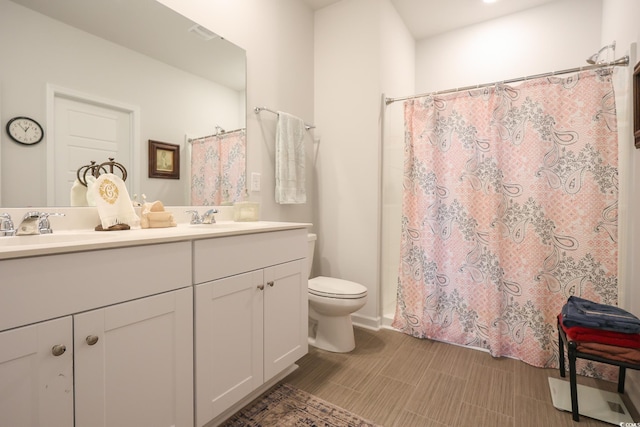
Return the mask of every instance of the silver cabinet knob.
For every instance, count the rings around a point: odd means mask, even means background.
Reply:
[[[52,347],[52,354],[55,356],[60,356],[65,353],[66,349],[66,346],[64,345],[56,345]]]
[[[256,287],[260,290],[264,290],[264,286],[265,285],[261,284]]]
[[[271,287],[275,286],[274,285],[274,282],[273,281],[270,281],[266,283]]]
[[[90,335],[86,337],[86,343],[91,346],[96,344],[97,343],[99,339],[98,336],[92,335]]]

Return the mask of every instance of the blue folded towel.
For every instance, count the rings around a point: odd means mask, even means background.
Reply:
[[[571,295],[562,309],[562,320],[565,327],[572,327],[577,326],[595,329],[625,333],[640,333],[640,319],[628,312],[618,307],[609,305],[601,304]]]

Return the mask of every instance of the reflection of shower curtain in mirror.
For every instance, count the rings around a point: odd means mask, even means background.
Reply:
[[[561,78],[554,77],[529,81],[514,87],[500,86],[434,97],[423,97],[405,102],[405,156],[401,251],[398,285],[398,302],[393,326],[410,335],[487,349],[494,356],[509,356],[539,367],[558,367],[556,317],[571,294],[607,304],[617,305],[617,177],[617,135],[613,88],[608,69]],[[578,367],[583,374],[610,377],[608,368],[585,363]]]
[[[191,205],[214,205],[218,206],[228,202],[239,201],[243,199],[246,186],[245,170],[246,152],[245,132],[242,130],[193,140],[191,150]]]

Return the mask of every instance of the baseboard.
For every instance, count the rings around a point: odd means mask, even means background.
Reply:
[[[394,329],[396,329],[391,326],[393,322],[394,318],[393,314],[384,314],[382,318],[382,327],[387,328]]]
[[[217,427],[256,398],[273,386],[297,369],[299,368],[295,363],[255,390],[243,399],[215,418],[206,424],[205,427]]]
[[[380,317],[371,317],[365,316],[355,313],[351,315],[352,323],[356,326],[377,331],[380,329]]]

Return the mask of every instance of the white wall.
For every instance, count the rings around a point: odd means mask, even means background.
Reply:
[[[188,202],[184,195],[185,181],[189,178],[183,173],[180,180],[149,179],[147,171],[147,143],[149,139],[184,145],[185,131],[195,136],[213,133],[216,122],[228,129],[238,128],[244,122],[237,112],[244,103],[244,94],[187,73],[49,18],[6,0],[0,0],[0,83],[3,95],[0,106],[4,120],[19,115],[30,115],[46,127],[46,85],[50,84],[112,101],[139,106],[141,114],[140,139],[137,143],[138,164],[125,164],[130,175],[137,172],[139,189],[152,200],[161,199],[166,204],[184,205]],[[47,148],[47,132],[45,128],[45,141],[35,146],[26,147],[16,144],[3,135],[2,142],[2,207],[46,206]],[[185,171],[188,160],[184,154],[181,159],[181,170]],[[86,159],[102,163],[106,159]]]
[[[391,313],[395,312],[401,230],[401,192],[404,161],[404,118],[403,103],[397,102],[382,108],[383,113],[381,118],[383,139],[382,148],[382,209],[380,271],[380,313]],[[416,43],[392,5],[388,2],[382,2],[381,39],[381,88],[386,97],[395,97],[409,95],[415,93]],[[384,323],[390,324],[390,320]]]
[[[421,93],[485,83],[587,65],[585,59],[600,48],[601,0],[562,0],[482,23],[446,33],[420,41],[417,45],[416,76],[416,90]]]
[[[413,91],[413,41],[388,0],[347,0],[318,11],[315,15],[299,0],[247,0],[230,3],[223,0],[160,0],[165,4],[248,50],[248,107],[263,106],[291,112],[318,126],[308,137],[308,173],[310,202],[303,206],[278,206],[273,201],[273,138],[275,118],[263,112],[258,118],[249,113],[248,121],[249,163],[248,172],[262,172],[263,190],[260,195],[262,218],[313,222],[318,235],[314,273],[334,276],[363,283],[369,290],[369,302],[360,314],[363,323],[377,318],[379,311],[379,262],[378,258],[380,209],[380,105],[382,89],[405,93]],[[402,134],[402,124],[399,120],[393,127],[396,134]]]
[[[261,219],[303,222],[317,222],[315,211],[317,182],[313,163],[317,146],[313,141],[313,131],[309,132],[306,142],[307,154],[307,181],[308,203],[301,205],[277,205],[274,200],[274,141],[276,116],[264,111],[258,116],[253,113],[253,107],[262,106],[294,114],[311,123],[314,119],[314,96],[313,11],[304,3],[297,0],[158,0],[166,5],[226,38],[247,51],[247,101],[248,177],[253,172],[261,173],[262,191],[249,194],[251,200],[261,202]]]
[[[637,21],[640,16],[640,2],[633,0],[604,0],[602,18],[602,44],[606,45],[615,40],[617,56],[630,55],[632,63],[629,67],[619,69],[615,80],[616,104],[618,115],[620,178],[621,203],[620,208],[621,239],[620,244],[621,280],[621,305],[640,316],[640,286],[637,281],[640,276],[640,266],[635,261],[640,250],[640,228],[634,221],[640,211],[640,203],[635,194],[640,182],[640,151],[636,150],[633,143],[632,88],[631,78],[633,67],[638,61],[637,45],[640,41],[640,28]]]
[[[315,12],[315,118],[321,132],[318,148],[318,235],[316,265],[320,267],[318,273],[361,283],[368,288],[368,303],[359,313],[377,325],[378,307],[378,240],[380,199],[379,192],[379,143],[378,120],[380,108],[380,0],[345,0]]]
[[[640,266],[637,260],[640,253],[640,228],[636,220],[640,211],[640,202],[636,194],[640,184],[640,151],[635,149],[633,143],[632,100],[632,91],[631,74],[639,56],[638,47],[640,43],[640,27],[637,22],[640,15],[640,3],[636,0],[603,0],[601,45],[607,45],[615,39],[617,56],[629,53],[631,60],[630,67],[619,69],[614,81],[616,93],[616,105],[618,113],[620,184],[619,229],[620,289],[620,306],[640,316]],[[637,408],[640,401],[640,371],[628,370],[626,390]]]
[[[380,300],[380,248],[384,239],[379,232],[385,217],[382,184],[382,131],[383,115],[382,93],[388,91],[409,93],[413,92],[415,47],[413,39],[389,0],[345,0],[315,12],[315,104],[316,120],[321,130],[318,154],[319,194],[318,210],[319,236],[316,261],[320,268],[315,273],[352,280],[368,287],[368,304],[354,316],[354,321],[364,326],[379,327]],[[384,133],[402,144],[403,127],[401,117],[385,129]]]

